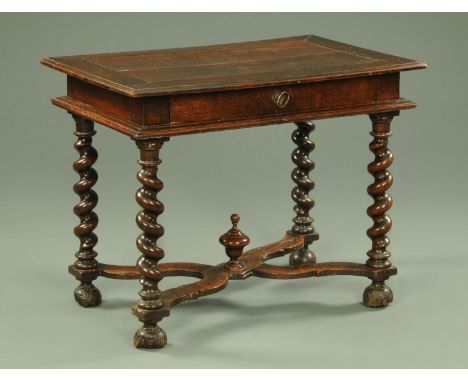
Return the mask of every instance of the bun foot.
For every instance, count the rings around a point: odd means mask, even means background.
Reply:
[[[387,305],[393,301],[393,293],[391,289],[382,281],[373,281],[371,285],[366,288],[363,294],[363,302],[366,306],[371,307],[383,307]]]
[[[91,307],[96,307],[101,303],[102,299],[100,291],[90,282],[82,282],[81,285],[76,288],[74,292],[74,296],[77,303],[81,306],[86,308]]]
[[[162,329],[156,325],[144,325],[135,333],[134,340],[134,346],[137,348],[149,349],[162,348],[167,344],[167,338],[166,334],[163,329]]]
[[[304,248],[303,248],[293,253],[289,256],[289,264],[292,265],[296,265],[315,264],[316,262],[316,256],[311,250]]]

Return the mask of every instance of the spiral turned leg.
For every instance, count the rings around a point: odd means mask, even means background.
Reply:
[[[316,256],[308,247],[312,242],[317,240],[319,236],[313,225],[313,219],[310,215],[310,209],[315,205],[314,200],[309,197],[309,192],[315,187],[315,183],[309,178],[309,173],[315,166],[314,162],[309,158],[310,152],[314,150],[315,146],[313,142],[309,139],[309,135],[315,128],[314,122],[301,122],[296,123],[297,129],[293,132],[292,137],[293,142],[297,145],[291,156],[293,162],[296,166],[291,175],[292,179],[296,184],[291,194],[292,198],[296,204],[294,208],[296,215],[293,219],[292,233],[304,236],[304,247],[296,252],[292,253],[289,258],[290,265],[296,265],[316,263]]]
[[[157,240],[164,234],[164,229],[157,221],[158,216],[163,212],[164,206],[157,198],[157,194],[163,188],[163,184],[157,177],[157,171],[160,163],[159,152],[166,139],[137,141],[137,145],[140,150],[140,157],[139,164],[143,167],[136,177],[143,186],[136,192],[136,199],[142,210],[137,214],[136,222],[142,233],[138,236],[136,244],[138,249],[142,254],[137,263],[140,274],[140,283],[142,287],[139,293],[140,299],[134,307],[134,312],[143,325],[136,333],[134,337],[134,345],[138,348],[160,348],[165,346],[167,342],[166,334],[157,324],[163,318],[160,309],[162,305],[161,298],[161,292],[158,285],[164,276],[158,267],[158,263],[164,256],[164,251],[157,244]]]
[[[94,231],[98,223],[98,217],[93,210],[96,206],[98,201],[98,196],[92,189],[98,178],[97,172],[91,167],[96,161],[98,156],[97,152],[92,146],[92,137],[95,133],[93,121],[85,119],[79,116],[73,115],[76,125],[75,134],[78,138],[74,146],[79,153],[80,157],[74,162],[73,167],[75,171],[79,174],[80,180],[73,185],[74,192],[79,195],[80,201],[74,208],[74,212],[80,219],[80,223],[74,228],[74,234],[80,239],[80,246],[78,251],[75,255],[77,259],[73,266],[75,270],[75,276],[82,282],[76,289],[74,293],[75,299],[80,306],[87,307],[94,307],[100,304],[102,299],[99,290],[93,285],[92,281],[96,279],[98,275],[98,263],[96,259],[97,254],[94,248],[98,241],[98,239]]]
[[[392,198],[387,193],[393,182],[392,174],[387,170],[393,162],[393,155],[387,146],[390,135],[390,125],[393,118],[398,113],[384,113],[370,116],[373,125],[371,134],[373,139],[369,146],[370,150],[374,153],[375,158],[368,166],[369,173],[374,177],[374,181],[368,188],[368,194],[373,198],[374,202],[367,210],[367,214],[373,221],[373,226],[367,230],[367,234],[372,242],[372,248],[367,253],[368,257],[367,264],[370,268],[377,269],[386,269],[392,266],[389,260],[390,254],[386,247],[391,243],[386,234],[390,231],[392,224],[390,217],[386,215],[393,203]],[[372,279],[372,283],[365,290],[363,296],[363,301],[366,306],[373,307],[380,307],[388,305],[393,299],[393,294],[391,290],[385,283],[385,279]]]

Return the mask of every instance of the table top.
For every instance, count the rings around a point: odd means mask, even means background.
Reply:
[[[426,64],[422,62],[381,53],[311,35],[277,39],[200,47],[70,56],[44,58],[41,62],[45,65],[74,77],[118,93],[133,97],[141,97],[187,93],[195,93],[314,82],[348,78],[370,76],[416,69],[426,68]]]

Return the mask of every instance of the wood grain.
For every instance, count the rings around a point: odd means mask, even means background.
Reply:
[[[251,88],[272,84],[281,85],[315,82],[400,72],[406,70],[421,69],[427,67],[424,63],[369,50],[311,35],[269,40],[187,48],[104,54],[99,54],[44,58],[41,62],[45,65],[74,77],[130,97],[145,97],[149,96],[186,93],[194,93]]]
[[[156,126],[142,126],[127,120],[123,120],[118,118],[106,111],[92,107],[87,104],[66,96],[52,99],[52,103],[57,106],[74,113],[93,120],[105,126],[109,127],[134,139],[140,139],[157,138],[226,130],[245,128],[249,128],[276,124],[293,123],[299,121],[315,120],[338,117],[384,112],[388,112],[416,108],[416,103],[405,99],[398,99],[367,105],[354,105],[341,108],[335,108],[320,110],[312,110],[308,112],[289,115],[270,115],[251,118],[222,121],[213,121],[202,123],[193,123],[189,125],[173,125],[169,124]]]
[[[74,210],[80,221],[75,231],[81,242],[75,264],[68,269],[81,283],[74,296],[82,306],[97,306],[101,301],[100,293],[92,283],[98,276],[121,280],[140,279],[140,298],[132,310],[143,325],[134,335],[134,345],[139,348],[160,348],[167,344],[167,336],[158,324],[176,304],[223,290],[230,280],[243,280],[252,276],[275,279],[291,279],[339,275],[352,275],[370,278],[373,282],[364,290],[363,301],[369,307],[386,306],[394,297],[385,281],[397,271],[389,261],[387,234],[392,222],[386,214],[393,201],[387,193],[393,178],[388,170],[393,158],[387,146],[391,119],[402,110],[414,108],[416,104],[400,96],[400,72],[427,68],[425,63],[369,50],[315,36],[309,35],[277,39],[200,47],[44,58],[41,63],[67,75],[67,95],[52,99],[53,104],[72,113],[76,121],[77,149],[81,156],[75,165],[81,180],[74,187],[81,200]],[[295,123],[297,128],[292,137],[296,147],[292,156],[295,167],[292,176],[295,186],[292,193],[296,214],[293,227],[280,241],[243,252],[250,239],[237,228],[238,215],[231,216],[233,227],[219,239],[230,260],[214,266],[186,262],[162,263],[164,252],[157,242],[165,230],[157,220],[164,208],[157,195],[163,186],[157,175],[160,147],[172,136],[287,123]],[[374,180],[368,190],[374,202],[367,211],[374,224],[367,232],[373,243],[366,264],[343,262],[315,263],[315,256],[308,246],[318,238],[310,212],[314,202],[309,193],[315,186],[309,174],[315,163],[308,157],[315,146],[308,136],[315,126],[309,121],[369,113],[373,123],[371,150],[375,157],[368,169]],[[141,186],[135,198],[142,209],[137,216],[137,224],[141,231],[136,243],[140,256],[136,266],[121,266],[98,263],[95,253],[97,216],[93,210],[97,202],[97,194],[92,190],[98,174],[91,168],[98,156],[92,145],[93,121],[131,137],[139,145],[141,170],[138,175]],[[167,290],[159,290],[159,281],[168,276],[195,277],[195,281]],[[271,259],[290,254],[290,266],[276,266],[265,263]]]

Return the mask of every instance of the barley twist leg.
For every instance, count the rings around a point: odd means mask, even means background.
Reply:
[[[98,156],[97,152],[92,145],[92,137],[95,133],[93,121],[81,117],[76,115],[72,115],[76,123],[75,134],[78,138],[74,145],[80,156],[73,164],[73,168],[79,174],[80,180],[73,187],[75,193],[80,197],[80,201],[74,208],[74,213],[80,218],[80,223],[75,227],[74,232],[80,241],[79,249],[75,255],[77,259],[73,266],[78,272],[77,279],[82,282],[76,289],[74,293],[75,299],[80,306],[87,307],[94,307],[100,304],[102,299],[100,292],[91,282],[98,277],[98,263],[96,259],[97,253],[94,248],[98,241],[98,239],[94,231],[98,223],[98,217],[93,210],[96,206],[98,201],[98,197],[96,193],[92,188],[96,183],[98,178],[97,172],[92,167],[96,161]]]
[[[370,134],[374,137],[369,146],[374,155],[374,159],[368,166],[369,173],[374,177],[374,181],[368,188],[368,194],[373,198],[374,202],[367,210],[367,214],[373,221],[372,227],[367,230],[367,234],[372,242],[372,248],[367,253],[368,257],[367,264],[370,268],[377,269],[386,269],[392,267],[389,259],[391,254],[386,248],[391,243],[387,235],[392,226],[392,222],[390,218],[387,214],[393,203],[391,196],[387,193],[393,182],[392,174],[388,170],[393,161],[393,155],[387,146],[389,137],[391,136],[390,125],[395,113],[385,113],[383,114],[375,114],[370,116],[372,123],[372,131]],[[385,283],[385,279],[372,279],[372,283],[364,290],[363,299],[364,304],[370,307],[380,307],[388,305],[393,299],[393,294],[391,290]]]
[[[142,232],[137,239],[136,245],[141,254],[137,264],[141,276],[140,281],[142,287],[139,293],[140,298],[134,308],[134,312],[143,325],[136,333],[134,337],[134,345],[138,348],[163,348],[167,342],[166,334],[157,324],[163,318],[159,311],[162,305],[161,294],[158,284],[163,279],[163,274],[158,267],[158,263],[164,256],[164,251],[158,246],[157,241],[164,233],[164,229],[157,221],[158,216],[163,212],[164,207],[157,197],[158,192],[162,190],[163,184],[157,177],[158,167],[160,163],[159,152],[165,139],[137,141],[137,145],[140,150],[140,158],[139,163],[142,168],[138,173],[137,177],[142,186],[136,193],[136,199],[142,210],[137,214],[136,221]]]
[[[310,171],[315,167],[314,163],[309,157],[310,152],[314,150],[315,146],[308,136],[315,128],[314,122],[298,122],[296,130],[292,133],[292,140],[297,146],[292,153],[291,157],[293,162],[296,166],[292,172],[291,176],[296,185],[292,191],[291,195],[293,200],[296,204],[294,208],[296,215],[293,219],[294,224],[292,228],[292,233],[304,236],[304,247],[290,255],[289,260],[290,265],[296,265],[316,263],[316,256],[308,247],[314,241],[318,239],[318,235],[313,225],[313,219],[310,215],[310,210],[315,205],[314,200],[310,198],[309,193],[316,185],[309,176]]]

